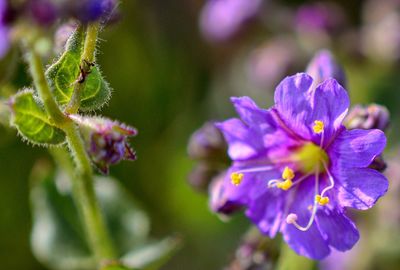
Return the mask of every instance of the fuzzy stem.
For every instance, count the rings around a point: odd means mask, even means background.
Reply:
[[[42,101],[46,110],[50,117],[58,126],[62,126],[64,124],[69,120],[63,113],[58,106],[53,97],[46,79],[43,69],[43,65],[41,59],[39,55],[33,48],[33,46],[29,46],[29,51],[27,54],[27,58],[30,69],[34,82],[35,86],[40,98]]]
[[[95,53],[98,33],[100,29],[100,22],[95,22],[89,24],[86,28],[86,33],[84,45],[83,52],[81,56],[81,67],[83,72],[87,73],[87,77],[91,75],[89,73],[92,66],[91,66],[95,61]],[[75,83],[73,93],[70,101],[65,110],[66,113],[70,114],[74,114],[78,112],[80,105],[80,96],[83,88],[85,84],[85,78],[83,81]]]
[[[96,258],[98,263],[107,260],[115,258],[115,254],[111,240],[109,236],[108,231],[101,214],[100,208],[98,204],[94,189],[93,173],[89,157],[85,149],[84,143],[79,132],[76,127],[75,123],[62,113],[52,95],[48,84],[44,74],[43,66],[39,55],[35,51],[33,46],[29,46],[28,61],[34,81],[35,86],[44,104],[45,109],[54,123],[58,126],[63,129],[66,134],[69,149],[74,158],[76,169],[76,176],[72,178],[74,197],[78,208],[83,220],[82,220],[90,247]]]
[[[78,130],[76,128],[75,124],[71,122],[64,127],[64,131],[66,132],[68,145],[73,155],[77,168],[74,176],[71,178],[73,186],[73,190],[76,203],[84,222],[85,229],[88,238],[89,244],[99,262],[106,259],[106,260],[115,258],[115,254],[111,240],[101,214],[100,208],[95,194],[93,176],[91,164],[88,156],[84,147],[84,144]]]

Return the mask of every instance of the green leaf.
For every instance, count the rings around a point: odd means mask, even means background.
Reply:
[[[60,105],[64,105],[68,104],[72,96],[75,85],[80,74],[81,56],[83,50],[84,38],[84,31],[79,27],[71,36],[68,41],[64,52],[57,61],[48,68],[46,72],[46,77],[48,80],[55,98]],[[104,105],[109,99],[111,95],[111,90],[107,82],[103,78],[97,64],[91,68],[91,73],[87,75],[83,88],[81,91],[81,111],[88,111],[97,109]]]
[[[35,99],[32,90],[25,90],[14,95],[10,100],[10,104],[12,111],[12,123],[23,137],[31,143],[44,145],[48,144],[55,145],[65,142],[65,133],[60,129],[56,127],[51,122],[48,116],[44,110]]]
[[[86,243],[83,228],[80,223],[76,209],[72,199],[70,181],[64,173],[50,173],[45,177],[41,176],[31,192],[31,198],[33,217],[33,227],[31,237],[31,243],[33,251],[38,260],[50,268],[60,270],[94,270],[95,266]],[[143,245],[147,240],[149,229],[149,221],[146,214],[140,209],[136,203],[116,180],[106,177],[96,177],[95,182],[96,193],[112,237],[119,254],[125,254],[130,247]]]
[[[151,270],[159,269],[164,263],[170,259],[181,246],[181,241],[180,237],[169,237],[163,240],[147,244],[141,247],[135,249],[131,251],[121,258],[121,262],[132,269]]]
[[[76,209],[75,208],[71,196],[59,192],[54,182],[55,172],[50,169],[43,172],[46,168],[42,164],[40,175],[32,179],[36,184],[31,191],[31,201],[33,221],[33,226],[31,234],[31,246],[34,254],[39,261],[53,269],[64,270],[86,270],[95,269],[95,261],[91,258],[88,246],[86,244],[83,230],[80,225]]]

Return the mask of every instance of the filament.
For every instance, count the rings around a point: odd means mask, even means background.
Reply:
[[[326,172],[327,172],[330,183],[330,185],[324,188],[321,193],[321,197],[323,197],[324,194],[328,191],[333,188],[335,184],[334,179],[331,174],[325,162],[326,161],[321,160],[322,163]]]
[[[313,223],[315,219],[316,214],[318,205],[317,201],[315,199],[319,192],[319,166],[318,164],[315,176],[315,194],[313,198],[314,202],[312,210],[312,213],[307,225],[305,227],[298,224],[296,220],[297,220],[297,215],[292,213],[287,216],[287,219],[286,219],[289,224],[293,224],[296,228],[302,231],[306,231],[309,230]]]
[[[234,172],[237,173],[246,173],[261,172],[270,171],[276,167],[273,166],[263,166],[259,167],[252,168],[246,169],[244,169],[236,171]]]

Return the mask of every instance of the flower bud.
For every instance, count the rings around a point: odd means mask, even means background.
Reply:
[[[93,162],[103,174],[108,174],[109,166],[115,164],[124,159],[131,160],[136,160],[136,155],[127,142],[127,138],[137,134],[137,130],[133,128],[109,119],[97,117],[86,117],[78,115],[71,115],[68,116],[80,126],[85,140],[88,154]]]
[[[341,66],[336,62],[333,56],[330,51],[326,50],[322,50],[315,54],[315,55],[308,65],[306,71],[307,75],[308,74],[314,79],[312,88],[315,88],[321,83],[327,79],[332,78],[337,79],[335,80],[345,88],[346,88],[346,80],[345,73]]]
[[[243,237],[236,251],[234,259],[226,270],[250,270],[273,269],[277,259],[279,252],[279,246],[276,241],[265,236],[261,234],[257,228],[252,226],[246,233]]]
[[[191,158],[195,160],[222,161],[226,161],[227,159],[226,150],[227,152],[227,145],[225,140],[221,132],[216,128],[212,122],[206,122],[202,127],[193,133],[189,141],[188,146],[188,153]]]
[[[357,105],[353,107],[348,115],[345,120],[345,126],[349,129],[379,129],[383,131],[388,127],[389,123],[390,116],[389,112],[386,107],[380,105],[374,104],[366,106]]]
[[[188,181],[191,186],[198,191],[202,192],[206,192],[208,188],[209,183],[212,181],[213,177],[217,175],[219,172],[213,165],[206,162],[199,162],[193,169],[188,176]]]

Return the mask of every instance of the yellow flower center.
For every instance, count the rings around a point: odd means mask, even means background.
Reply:
[[[307,143],[302,146],[296,150],[292,156],[292,160],[293,160],[298,164],[299,168],[298,168],[301,172],[306,174],[315,171],[318,167],[319,173],[324,172],[324,167],[322,163],[329,164],[329,158],[325,150],[318,146],[313,143]]]

